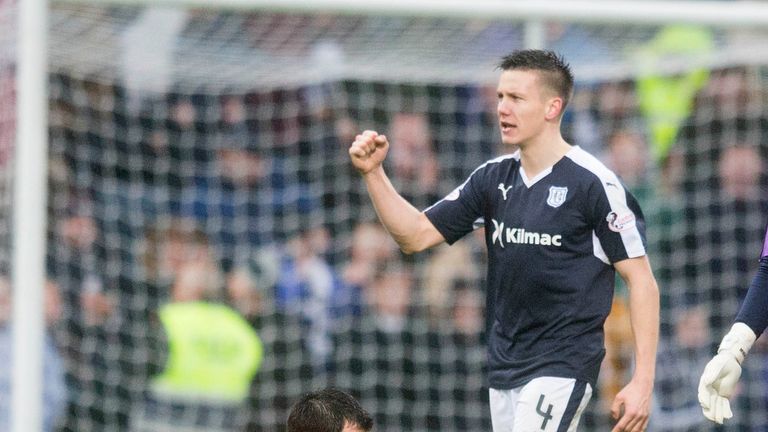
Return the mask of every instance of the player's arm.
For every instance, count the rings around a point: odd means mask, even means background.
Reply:
[[[659,290],[646,255],[619,261],[614,263],[614,267],[625,282],[629,290],[629,302],[630,316],[634,339],[635,368],[631,381],[617,395],[612,405],[612,413],[615,418],[621,417],[613,431],[644,431],[647,426],[654,381],[659,328]]]
[[[737,322],[743,323],[749,327],[758,338],[768,326],[768,256],[764,256],[760,261],[760,266],[752,281],[745,299],[735,320]]]
[[[759,337],[768,325],[768,256],[764,255],[760,262],[759,270],[753,279],[747,294],[733,325],[728,333],[724,337],[719,345],[718,352],[706,366],[701,377],[698,390],[698,398],[705,416],[714,422],[722,424],[725,419],[731,418],[733,414],[730,408],[729,399],[733,394],[741,373],[741,365],[755,340]],[[765,247],[768,249],[768,234]]]
[[[408,254],[418,252],[443,242],[444,238],[426,216],[407,201],[396,191],[385,172],[382,165],[389,148],[389,143],[386,137],[374,131],[366,131],[356,137],[349,150],[350,157],[354,166],[362,176],[378,216],[382,223],[404,253]]]

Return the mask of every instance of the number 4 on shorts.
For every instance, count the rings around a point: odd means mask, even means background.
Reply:
[[[544,398],[544,394],[541,394],[539,398],[538,403],[536,408],[536,412],[544,418],[542,423],[541,430],[546,430],[546,426],[549,420],[554,419],[551,413],[554,405],[550,404],[548,405],[546,411],[543,410]]]

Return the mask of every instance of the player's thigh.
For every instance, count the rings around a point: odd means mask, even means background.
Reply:
[[[537,431],[552,432],[570,432],[575,431],[581,416],[592,394],[592,388],[588,383],[570,378],[548,377],[541,377],[533,380],[520,389],[514,409],[513,432],[533,432]]]

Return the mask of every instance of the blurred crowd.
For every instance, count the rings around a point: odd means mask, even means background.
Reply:
[[[485,431],[491,429],[485,373],[484,230],[480,228],[457,244],[415,256],[403,256],[377,221],[361,182],[348,161],[347,148],[359,131],[376,128],[393,142],[386,167],[397,189],[414,205],[422,209],[449,193],[479,165],[500,152],[494,85],[397,83],[388,81],[338,80],[278,89],[177,89],[136,99],[124,85],[98,76],[80,77],[59,73],[51,75],[46,323],[45,431],[281,431],[289,406],[308,390],[333,385],[350,391],[374,417],[377,431]],[[745,366],[731,425],[717,430],[701,416],[695,390],[701,370],[730,324],[757,264],[768,215],[768,116],[766,70],[763,66],[731,66],[676,74],[580,82],[563,122],[565,139],[599,156],[637,196],[645,212],[649,252],[662,294],[662,324],[652,431],[761,430],[768,428],[768,345],[761,338]],[[632,364],[625,288],[619,286],[606,328],[606,355],[596,395],[582,421],[584,430],[608,430],[610,400],[628,379]],[[9,282],[0,279],[0,357],[10,364]],[[0,375],[0,422],[8,422],[9,367]],[[557,40],[576,44],[578,32]],[[654,49],[666,47],[663,36]]]

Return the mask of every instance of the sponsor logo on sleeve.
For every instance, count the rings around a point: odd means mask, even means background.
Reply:
[[[458,199],[460,195],[460,188],[456,188],[446,196],[445,196],[444,200],[449,201],[454,201]]]
[[[608,226],[611,231],[617,232],[621,232],[635,227],[635,223],[636,219],[634,213],[629,211],[620,215],[612,210],[606,217],[606,221],[608,222]]]

